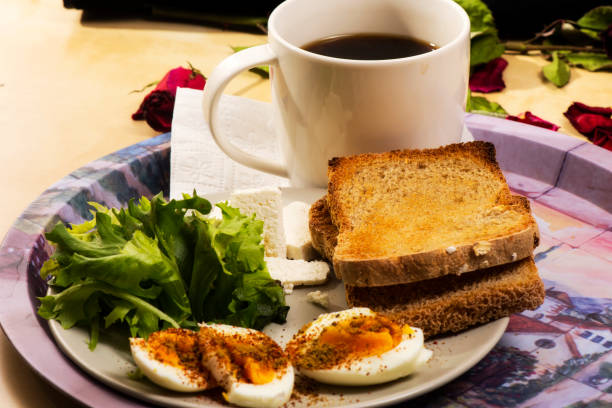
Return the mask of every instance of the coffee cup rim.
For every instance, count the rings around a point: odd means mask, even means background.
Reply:
[[[365,60],[342,58],[327,56],[308,51],[291,43],[281,36],[276,29],[274,22],[280,10],[300,0],[285,0],[272,11],[268,20],[268,37],[273,38],[287,49],[302,56],[322,62],[344,65],[373,66],[402,64],[408,62],[431,58],[437,55],[445,53],[447,50],[453,48],[464,39],[466,35],[469,39],[470,31],[470,21],[466,11],[458,4],[452,0],[442,0],[458,11],[464,23],[460,32],[453,40],[446,44],[425,53],[406,57],[389,59],[371,60]]]

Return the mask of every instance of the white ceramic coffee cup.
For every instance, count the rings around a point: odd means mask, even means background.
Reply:
[[[470,22],[465,10],[451,0],[286,0],[273,11],[268,22],[268,44],[249,48],[232,55],[221,62],[209,77],[204,91],[203,110],[215,141],[226,154],[239,163],[266,172],[289,177],[294,186],[325,186],[327,182],[327,165],[329,158],[367,152],[379,152],[403,148],[428,148],[461,141],[469,71]],[[219,133],[218,102],[224,88],[233,77],[244,70],[263,64],[270,64],[274,126],[285,163],[276,163],[267,158],[253,156],[228,141],[227,136]],[[303,50],[301,46],[335,34],[380,33],[407,35],[437,45],[438,49],[419,55],[391,60],[356,60],[327,57]]]

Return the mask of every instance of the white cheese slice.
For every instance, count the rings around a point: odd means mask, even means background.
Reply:
[[[264,188],[237,190],[230,194],[229,201],[230,205],[238,208],[247,215],[256,214],[256,218],[264,222],[263,229],[263,244],[265,248],[265,255],[272,257],[286,257],[286,251],[285,235],[283,225],[281,193],[279,187],[264,187]]]
[[[289,288],[290,286],[307,285],[317,285],[326,283],[330,269],[328,264],[323,261],[313,261],[309,262],[302,260],[291,260],[283,258],[273,257],[264,257],[269,272],[273,280],[279,280],[284,287]]]
[[[294,201],[283,208],[283,218],[287,249],[286,257],[290,259],[303,259],[309,261],[320,257],[312,245],[311,236],[308,224],[308,216],[310,205],[300,201]]]
[[[316,305],[320,306],[325,309],[329,309],[329,297],[328,293],[318,290],[311,292],[307,293],[307,301]]]

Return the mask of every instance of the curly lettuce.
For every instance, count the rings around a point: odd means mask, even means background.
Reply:
[[[38,314],[46,319],[55,319],[66,329],[78,325],[90,327],[90,349],[95,348],[101,327],[106,328],[117,323],[126,323],[132,336],[146,337],[152,332],[169,327],[195,328],[198,321],[213,321],[260,329],[270,322],[284,323],[288,311],[282,288],[270,277],[264,259],[262,240],[263,223],[224,203],[216,204],[222,211],[222,220],[207,217],[212,207],[209,201],[193,193],[193,197],[185,194],[183,199],[166,202],[160,193],[150,200],[144,197],[137,203],[132,199],[126,209],[109,209],[97,203],[90,203],[94,209],[93,219],[82,224],[67,226],[59,222],[45,237],[57,247],[54,254],[43,266],[40,273],[43,279],[48,279],[55,293],[41,298]]]

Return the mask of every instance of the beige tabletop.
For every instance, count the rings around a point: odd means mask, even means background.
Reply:
[[[61,0],[3,0],[0,5],[0,128],[2,144],[0,151],[0,186],[3,193],[1,201],[0,238],[4,236],[13,221],[42,191],[70,172],[99,157],[156,135],[144,122],[135,122],[130,118],[144,95],[129,92],[162,77],[165,72],[188,61],[208,76],[217,63],[230,54],[232,45],[246,46],[265,42],[265,36],[220,30],[189,24],[123,19],[97,21],[83,18],[81,11],[63,9]],[[561,89],[543,81],[538,73],[545,60],[524,56],[506,56],[510,63],[503,76],[508,87],[504,92],[487,95],[489,99],[499,102],[509,113],[518,114],[527,110],[561,126],[561,132],[580,137],[562,114],[574,100],[601,107],[612,105],[612,74],[573,70],[571,84]],[[0,336],[0,407],[70,407],[78,405],[43,380],[22,360],[2,332]],[[252,73],[244,73],[230,83],[227,93],[268,101],[270,96],[268,81]]]

